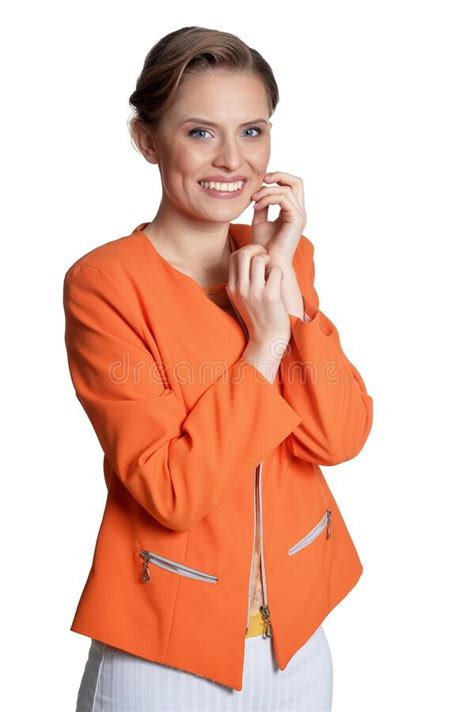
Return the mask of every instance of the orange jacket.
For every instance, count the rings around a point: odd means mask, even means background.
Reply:
[[[256,515],[262,530],[262,572],[267,624],[281,671],[329,613],[357,583],[363,568],[340,511],[319,466],[339,464],[356,456],[366,441],[372,424],[372,401],[358,372],[342,352],[337,328],[320,310],[314,283],[313,244],[303,235],[292,260],[310,322],[291,316],[291,339],[273,384],[241,356],[246,346],[246,334],[237,320],[213,303],[195,280],[174,268],[155,248],[139,224],[129,235],[106,243],[81,256],[67,271],[64,281],[65,339],[70,373],[77,396],[93,426],[104,453],[103,467],[108,494],[89,573],[70,629],[150,660],[208,678],[241,691]],[[239,247],[251,242],[251,225],[230,224],[231,233]]]

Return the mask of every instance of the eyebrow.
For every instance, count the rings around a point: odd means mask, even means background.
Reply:
[[[180,122],[180,125],[188,122],[201,123],[216,127],[220,126],[216,123],[203,118],[195,117],[190,117],[185,119]],[[246,126],[252,124],[262,123],[266,124],[270,123],[266,119],[262,118],[258,118],[244,123],[239,126]]]

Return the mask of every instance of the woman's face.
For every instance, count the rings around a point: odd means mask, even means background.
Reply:
[[[270,157],[270,128],[268,100],[262,81],[257,76],[220,70],[213,70],[199,74],[188,76],[181,86],[173,104],[163,117],[152,141],[154,149],[147,157],[152,162],[158,162],[163,186],[163,200],[171,203],[178,209],[200,219],[216,221],[229,221],[239,216],[250,203],[252,194],[261,187]],[[235,193],[203,188],[199,182],[213,176],[229,178],[244,176],[243,188]]]

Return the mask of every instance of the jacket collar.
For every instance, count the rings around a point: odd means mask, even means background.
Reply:
[[[240,223],[237,224],[229,223],[229,232],[235,243],[238,249],[243,246],[251,243],[251,233],[252,235],[251,225]],[[135,227],[130,234],[132,236],[138,236],[145,242],[149,243],[150,246],[158,256],[164,267],[174,272],[190,278],[189,276],[173,267],[156,249],[152,242],[146,233],[143,231],[150,222],[142,222]]]
[[[133,254],[137,262],[138,272],[143,287],[143,277],[149,283],[151,292],[159,296],[161,323],[175,344],[180,344],[185,351],[187,344],[194,344],[198,341],[206,344],[206,351],[202,356],[207,358],[209,351],[213,351],[213,344],[224,359],[234,359],[245,347],[247,330],[239,314],[232,315],[213,302],[194,278],[177,269],[160,254],[148,236],[143,230],[149,223],[141,222],[127,237],[134,246]],[[238,248],[251,243],[252,225],[242,223],[236,224],[229,223],[229,232]],[[180,338],[185,339],[182,344]]]

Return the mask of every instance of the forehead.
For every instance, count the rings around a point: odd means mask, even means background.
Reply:
[[[170,120],[179,124],[190,117],[202,117],[217,125],[226,124],[240,125],[255,119],[269,119],[269,112],[268,98],[263,80],[258,76],[241,73],[218,70],[212,70],[187,76],[181,84],[173,102],[167,113]]]

